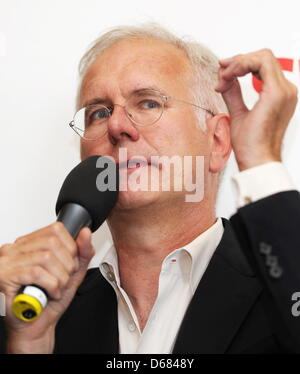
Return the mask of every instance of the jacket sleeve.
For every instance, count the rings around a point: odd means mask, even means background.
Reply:
[[[275,194],[242,207],[230,219],[236,235],[248,259],[257,273],[265,290],[264,305],[276,338],[285,351],[300,353],[300,302],[296,302],[300,299],[300,195],[298,191],[289,191]]]
[[[5,354],[6,352],[6,345],[7,339],[5,327],[4,321],[4,317],[0,316],[0,354]]]

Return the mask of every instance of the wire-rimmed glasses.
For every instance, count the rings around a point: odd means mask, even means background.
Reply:
[[[173,100],[184,103],[189,104],[206,111],[214,117],[214,113],[210,110],[192,103],[177,99],[170,96],[163,95],[158,91],[150,89],[144,89],[133,92],[126,101],[124,105],[114,104],[106,106],[101,103],[90,104],[78,110],[69,125],[79,136],[86,140],[94,141],[106,135],[108,119],[112,116],[114,108],[117,105],[123,108],[127,116],[133,124],[141,127],[153,125],[155,123],[160,119],[164,111],[165,103],[170,100]]]

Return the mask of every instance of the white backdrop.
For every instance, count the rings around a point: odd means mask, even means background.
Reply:
[[[207,45],[220,57],[226,57],[267,47],[272,49],[277,57],[294,59],[294,71],[285,74],[288,78],[299,86],[300,26],[300,2],[296,0],[225,0],[179,0],[113,0],[107,1],[95,0],[0,0],[0,161],[1,165],[0,210],[0,245],[55,221],[54,208],[58,192],[66,175],[79,161],[78,139],[68,126],[73,114],[77,81],[77,67],[79,59],[90,43],[105,29],[121,24],[134,24],[147,21],[158,22],[180,35],[189,35]],[[300,152],[299,110],[298,109],[286,134],[283,159],[298,190],[300,187],[300,175],[298,163]],[[235,210],[235,201],[229,176],[236,172],[236,165],[231,158],[219,196],[217,213],[228,218]],[[247,105],[251,106],[257,98],[249,77],[241,81]],[[95,244],[100,250],[110,239],[107,227],[103,226],[94,236]]]

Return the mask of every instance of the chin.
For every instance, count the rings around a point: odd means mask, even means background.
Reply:
[[[158,191],[120,191],[117,203],[115,207],[116,210],[125,210],[136,209],[146,207],[152,204],[158,203],[161,199],[162,192]]]

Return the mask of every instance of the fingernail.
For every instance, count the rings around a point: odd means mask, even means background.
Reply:
[[[228,64],[231,60],[231,58],[225,58],[227,59],[223,59],[219,60],[219,62],[220,66]]]

